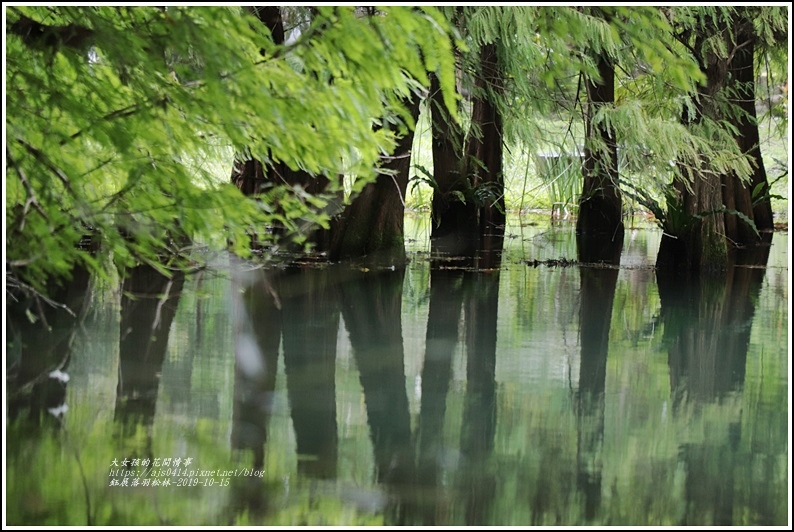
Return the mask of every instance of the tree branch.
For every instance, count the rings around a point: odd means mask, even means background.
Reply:
[[[8,26],[8,31],[20,37],[25,44],[32,47],[56,49],[61,46],[83,51],[88,49],[93,42],[95,35],[94,30],[75,24],[70,24],[63,26],[49,26],[36,21],[20,13],[19,19]]]
[[[20,222],[19,231],[23,230],[25,223],[25,217],[29,209],[32,204],[45,220],[48,220],[48,216],[38,201],[32,186],[27,178],[25,173],[12,156],[7,147],[6,149],[7,159],[14,168],[19,176],[22,183],[28,195],[28,199],[26,200],[22,210],[22,219]]]

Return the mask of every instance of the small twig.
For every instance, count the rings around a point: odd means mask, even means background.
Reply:
[[[22,213],[22,219],[20,222],[19,231],[23,230],[25,223],[25,217],[29,209],[32,204],[45,220],[48,220],[48,216],[41,205],[36,198],[36,194],[25,173],[12,156],[9,149],[6,147],[7,158],[16,171],[28,195],[28,198],[25,202]]]

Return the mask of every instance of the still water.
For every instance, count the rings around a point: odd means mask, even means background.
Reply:
[[[307,261],[290,268],[257,269],[228,257],[217,257],[213,268],[185,277],[168,278],[142,267],[117,284],[76,278],[65,298],[87,310],[78,319],[51,314],[48,334],[22,319],[7,322],[7,397],[6,496],[8,525],[760,525],[785,525],[789,518],[789,439],[788,234],[776,233],[765,267],[735,267],[724,279],[710,278],[698,284],[658,283],[653,265],[661,234],[650,228],[627,229],[620,267],[568,264],[577,257],[572,225],[523,224],[517,219],[507,229],[501,268],[461,268],[428,254],[427,234],[420,224],[409,226],[407,269],[370,270],[357,265],[321,265]]]

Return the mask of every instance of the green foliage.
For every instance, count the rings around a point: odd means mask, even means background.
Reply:
[[[224,247],[228,241],[236,253],[246,255],[249,232],[266,235],[268,227],[278,220],[292,230],[305,223],[327,223],[323,197],[309,197],[300,190],[274,186],[255,199],[245,197],[229,183],[231,153],[241,152],[264,161],[278,161],[316,175],[354,174],[365,182],[373,177],[379,157],[393,149],[398,128],[372,128],[381,120],[413,127],[402,98],[428,84],[427,71],[438,71],[447,102],[454,110],[451,43],[448,26],[435,8],[393,7],[374,16],[358,17],[352,7],[318,7],[310,22],[288,45],[276,46],[264,24],[238,7],[16,7],[7,9],[7,184],[6,211],[8,264],[15,275],[41,290],[47,278],[66,276],[74,265],[82,262],[102,274],[92,250],[77,245],[86,234],[98,238],[102,256],[112,256],[121,267],[140,261],[181,268],[163,259],[193,242]],[[207,159],[225,161],[226,168],[203,163]]]

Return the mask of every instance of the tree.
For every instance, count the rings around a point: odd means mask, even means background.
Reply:
[[[437,250],[450,254],[471,256],[479,249],[501,249],[501,235],[504,229],[505,217],[503,160],[504,133],[503,129],[504,79],[501,55],[503,46],[498,30],[498,18],[502,8],[479,7],[448,10],[447,14],[466,35],[474,49],[465,55],[457,54],[461,57],[460,76],[465,83],[460,90],[469,95],[467,121],[467,127],[453,119],[441,98],[440,84],[431,83],[430,107],[432,115],[434,168],[431,182],[434,186],[432,239]],[[494,33],[479,32],[479,23],[488,26]],[[498,243],[490,242],[494,235]]]
[[[600,258],[597,250],[608,248],[622,247],[623,237],[622,200],[618,183],[618,149],[616,137],[608,122],[595,120],[601,107],[615,106],[615,60],[606,49],[596,49],[591,52],[595,55],[596,76],[587,76],[585,80],[587,103],[585,111],[585,133],[582,192],[579,201],[579,210],[576,223],[577,239],[580,260],[590,261]],[[601,12],[600,8],[591,8],[607,25],[611,17],[609,13]]]
[[[765,35],[772,41],[775,35],[783,33],[783,9],[770,8],[771,12],[757,12],[753,19],[749,9],[730,7],[676,8],[668,13],[676,30],[676,37],[697,62],[704,78],[682,110],[682,123],[702,139],[707,150],[679,160],[668,201],[668,215],[658,259],[659,267],[692,272],[726,268],[731,248],[757,244],[760,239],[759,229],[771,229],[771,207],[767,208],[769,185],[766,178],[758,142],[754,89],[753,48],[757,35]],[[753,205],[753,191],[762,199],[757,205]],[[754,221],[757,212],[759,224]]]
[[[333,221],[331,227],[329,256],[333,260],[339,260],[367,256],[368,262],[374,265],[391,266],[404,265],[406,259],[404,237],[405,197],[409,179],[411,149],[414,137],[413,129],[403,127],[393,154],[383,156],[376,179],[372,182],[367,184]],[[415,95],[408,99],[406,106],[410,114],[411,124],[415,123],[419,113],[419,97]]]
[[[277,45],[269,28],[250,13],[238,7],[16,7],[8,8],[7,45],[8,104],[6,108],[8,173],[6,194],[7,266],[12,278],[43,292],[47,278],[65,278],[76,264],[84,264],[95,274],[105,275],[110,257],[120,268],[144,262],[164,272],[191,264],[184,259],[195,244],[250,256],[248,234],[256,233],[268,239],[266,228],[279,224],[291,233],[307,223],[328,225],[328,198],[314,195],[298,184],[278,183],[248,198],[216,169],[236,153],[268,164],[272,162],[312,176],[356,175],[356,192],[372,180],[381,157],[395,148],[395,128],[372,128],[374,122],[398,117],[410,125],[403,103],[408,95],[428,84],[427,71],[451,71],[448,26],[435,8],[390,7],[385,17],[356,17],[352,8],[317,7],[317,16],[294,41]],[[97,258],[77,245],[87,234],[96,239],[100,250]],[[449,81],[444,81],[449,105],[453,100]]]

